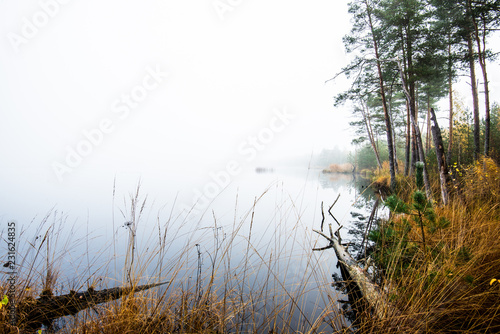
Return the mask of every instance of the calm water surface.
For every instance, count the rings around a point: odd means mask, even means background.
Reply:
[[[338,272],[334,251],[312,252],[312,248],[324,246],[328,243],[311,230],[321,228],[321,202],[325,203],[326,224],[336,224],[326,211],[340,194],[332,212],[345,228],[340,231],[345,241],[356,238],[350,231],[362,229],[364,220],[369,213],[373,199],[362,180],[355,180],[352,175],[323,174],[318,170],[276,168],[258,173],[254,170],[242,171],[236,175],[229,175],[224,168],[206,175],[202,173],[165,173],[161,171],[145,174],[130,172],[104,175],[99,179],[74,179],[61,186],[43,187],[35,175],[23,180],[32,186],[19,189],[14,176],[10,194],[3,194],[3,212],[0,217],[4,235],[7,221],[16,219],[19,233],[19,254],[32,254],[25,259],[27,264],[33,257],[33,251],[49,227],[56,233],[51,234],[49,259],[55,263],[60,277],[58,287],[63,294],[68,288],[85,289],[92,281],[112,286],[126,281],[131,262],[137,276],[143,281],[173,280],[175,286],[199,292],[211,273],[216,277],[216,284],[224,285],[230,275],[240,278],[232,286],[244,295],[255,296],[256,292],[266,291],[266,298],[256,304],[264,318],[267,311],[287,298],[296,298],[301,310],[294,312],[293,324],[298,328],[317,316],[334,300],[346,298],[331,286],[331,275]],[[134,259],[126,256],[130,245],[134,246]],[[347,321],[339,317],[336,321],[338,327]]]

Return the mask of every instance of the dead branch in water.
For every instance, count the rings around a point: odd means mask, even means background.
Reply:
[[[48,326],[56,319],[64,316],[73,315],[83,310],[96,305],[114,300],[126,295],[146,290],[163,285],[169,282],[149,284],[133,287],[116,287],[97,291],[90,287],[86,292],[78,292],[72,291],[68,294],[57,296],[53,296],[50,291],[44,291],[38,299],[27,298],[20,303],[18,308],[21,318],[21,323],[25,324],[28,329],[35,329],[40,328],[42,324]]]

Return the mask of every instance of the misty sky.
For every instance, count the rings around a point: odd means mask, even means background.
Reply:
[[[347,113],[333,108],[334,85],[324,83],[346,63],[341,38],[350,28],[345,1],[292,2],[288,1],[105,1],[53,1],[1,2],[0,6],[2,45],[0,53],[0,100],[4,118],[0,125],[2,168],[35,168],[49,183],[58,182],[59,176],[79,177],[79,169],[170,168],[174,165],[224,164],[236,155],[247,161],[297,154],[308,154],[323,147],[345,146],[350,143]]]
[[[348,125],[350,110],[333,108],[333,96],[347,88],[345,79],[324,83],[349,62],[341,38],[351,29],[346,1],[321,0],[311,1],[205,0],[189,1],[155,0],[99,1],[41,0],[37,1],[0,1],[0,103],[2,119],[0,123],[0,178],[4,191],[2,199],[33,205],[50,192],[56,198],[62,197],[61,191],[65,189],[68,196],[75,195],[75,189],[110,179],[117,173],[130,171],[146,179],[151,171],[172,175],[188,171],[206,175],[211,170],[243,168],[247,165],[271,165],[283,157],[306,156],[323,148],[347,147],[353,137]],[[490,71],[492,98],[499,91],[498,66]]]

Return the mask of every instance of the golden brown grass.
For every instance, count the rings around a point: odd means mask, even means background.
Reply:
[[[394,312],[384,320],[375,320],[371,317],[365,317],[360,326],[364,331],[372,333],[500,333],[500,284],[492,279],[500,279],[500,169],[492,160],[486,159],[470,167],[459,171],[455,184],[456,190],[449,205],[445,207],[435,205],[434,210],[439,221],[445,222],[441,228],[436,228],[432,222],[424,220],[425,226],[426,249],[422,243],[422,235],[414,215],[397,214],[381,229],[386,232],[384,247],[378,250],[379,259],[382,259],[384,275],[381,282],[389,292],[389,298]],[[407,196],[408,192],[407,186],[401,197]],[[405,202],[409,203],[410,199],[406,197]]]
[[[139,234],[137,224],[141,219],[146,204],[137,193],[131,199],[129,213],[124,214],[132,223],[126,230],[126,256],[117,262],[115,257],[111,259],[87,258],[88,254],[77,254],[78,259],[87,260],[72,264],[85,274],[70,278],[59,263],[70,255],[70,245],[86,245],[92,236],[70,241],[75,235],[63,236],[64,219],[51,223],[49,214],[35,231],[41,237],[28,240],[23,234],[20,238],[27,247],[20,252],[19,275],[16,284],[18,300],[37,297],[46,289],[57,295],[67,293],[71,290],[84,291],[91,287],[98,290],[118,285],[141,284],[168,281],[169,285],[131,295],[90,308],[56,322],[57,333],[268,333],[315,333],[332,332],[332,328],[340,328],[346,324],[338,308],[336,293],[329,284],[329,273],[319,260],[322,255],[311,251],[313,240],[305,231],[294,203],[277,203],[276,217],[271,218],[267,235],[272,241],[263,248],[252,229],[258,202],[237,222],[235,215],[232,232],[222,233],[214,214],[214,227],[196,228],[193,235],[203,230],[200,239],[213,238],[213,247],[205,251],[201,260],[196,261],[196,239],[189,239],[185,247],[173,255],[172,241],[178,237],[177,231],[185,227],[187,220],[180,221],[180,229],[173,221],[180,218],[171,216],[164,225],[158,223],[157,229],[146,242],[149,250],[141,252],[136,245]],[[0,309],[0,333],[17,333],[26,324],[22,314],[18,314],[17,327],[9,327],[8,308]],[[311,301],[307,296],[312,292],[317,294],[312,314]],[[290,273],[290,267],[301,262],[300,270]],[[4,283],[0,289],[2,296],[9,287]],[[114,248],[121,240],[115,240],[108,246]],[[116,278],[122,275],[123,282],[116,283]],[[146,275],[154,267],[154,276]],[[113,267],[123,268],[113,274]],[[62,239],[66,241],[60,248]]]

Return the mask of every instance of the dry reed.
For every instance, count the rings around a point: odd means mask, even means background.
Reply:
[[[164,222],[158,215],[156,230],[143,240],[139,239],[145,231],[140,225],[147,204],[138,191],[131,196],[128,210],[122,210],[127,236],[125,259],[119,256],[120,236],[116,234],[112,243],[108,242],[102,253],[110,252],[112,256],[106,260],[91,251],[92,235],[76,240],[73,228],[68,235],[63,232],[64,218],[51,212],[36,229],[36,237],[28,242],[25,233],[20,237],[28,247],[19,251],[23,256],[19,264],[19,277],[16,285],[18,300],[36,298],[44,291],[60,294],[92,288],[101,289],[114,285],[132,285],[168,281],[168,285],[148,291],[126,296],[114,301],[92,307],[54,322],[53,331],[59,333],[282,333],[313,333],[332,332],[345,326],[345,321],[338,309],[336,293],[328,283],[329,273],[322,266],[321,256],[310,251],[314,242],[301,221],[301,213],[292,202],[276,203],[276,212],[271,218],[258,215],[259,198],[241,219],[237,219],[236,210],[231,229],[219,223],[214,212],[212,226],[200,226],[201,220],[196,222],[172,213]],[[17,328],[9,326],[7,309],[3,307],[0,311],[0,332],[16,334],[19,327],[22,331],[27,320],[19,313]],[[268,230],[255,235],[251,224],[257,219],[268,219]],[[87,254],[73,254],[71,249],[74,245],[87,248]],[[182,237],[186,240],[184,246],[177,250],[171,245]],[[67,277],[68,266],[74,270],[76,277]],[[1,286],[0,293],[5,293],[7,286]],[[206,239],[211,240],[212,246],[208,246]],[[317,297],[311,301],[311,292]]]

